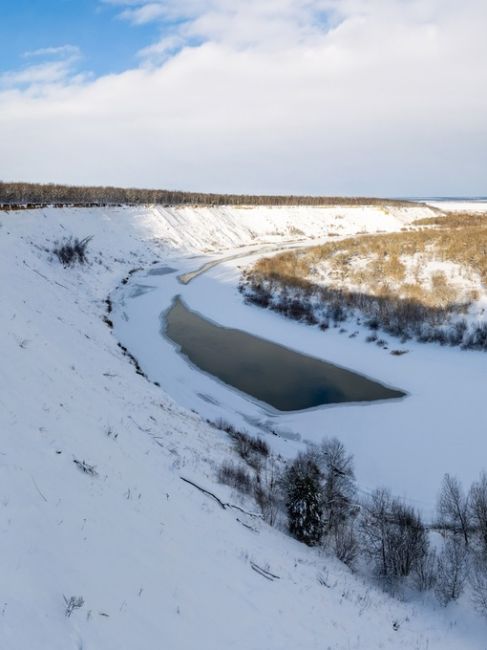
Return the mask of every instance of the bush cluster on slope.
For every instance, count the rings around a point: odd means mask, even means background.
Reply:
[[[272,518],[263,508],[264,519],[272,525],[284,525],[293,537],[310,546],[321,546],[355,570],[365,566],[386,589],[397,591],[403,587],[433,592],[443,606],[459,598],[467,587],[474,606],[487,617],[487,474],[483,473],[466,494],[456,478],[446,474],[439,494],[436,520],[427,526],[418,512],[383,488],[376,489],[370,495],[359,497],[353,466],[353,459],[338,439],[326,439],[319,445],[312,445],[287,464],[280,458],[274,459],[268,451],[261,455],[262,462],[256,464],[246,451],[242,454],[242,440],[246,449],[266,444],[259,438],[255,438],[223,423],[218,426],[227,431],[235,442],[235,450],[248,467],[225,463],[218,470],[219,480],[262,504],[262,498],[274,508]],[[440,532],[443,540],[439,554],[430,543],[430,531]],[[272,460],[272,475],[263,471]]]
[[[86,263],[87,259],[87,247],[92,238],[93,237],[87,237],[81,240],[76,237],[70,237],[65,239],[61,242],[55,245],[53,252],[61,263],[66,267],[72,266],[77,263],[82,265]]]

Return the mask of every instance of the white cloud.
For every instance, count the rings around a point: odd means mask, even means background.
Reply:
[[[138,52],[138,57],[147,64],[155,66],[162,64],[170,57],[182,49],[185,45],[185,41],[179,34],[160,39],[158,42],[144,48]]]
[[[0,75],[0,88],[3,86],[12,86],[42,84],[50,84],[60,82],[66,80],[71,71],[71,65],[64,61],[57,61],[27,67],[23,69],[15,71],[10,71]]]
[[[148,23],[165,16],[165,10],[163,4],[155,2],[145,4],[135,7],[126,9],[121,12],[120,17],[127,20],[135,25],[140,25]]]
[[[23,59],[47,59],[39,63],[26,65],[21,68],[0,74],[0,88],[27,87],[30,91],[34,88],[41,89],[48,85],[80,81],[80,76],[75,74],[75,68],[81,57],[81,50],[76,46],[68,45],[49,47],[24,52]]]
[[[169,22],[177,36],[189,43],[195,40],[223,43],[239,48],[252,47],[260,47],[266,49],[285,45],[293,41],[301,42],[319,37],[324,32],[323,17],[331,21],[336,12],[335,2],[328,0],[234,0],[230,2],[226,0],[159,0],[148,2],[141,0],[104,0],[110,4],[123,8],[119,16],[137,25],[156,21],[161,23],[165,34]]]
[[[223,191],[383,194],[452,194],[485,193],[485,170],[487,166],[487,43],[482,35],[487,18],[487,5],[479,0],[268,0],[204,1],[170,0],[160,4],[169,19],[182,21],[181,26],[143,52],[153,65],[76,84],[60,71],[55,87],[48,78],[37,91],[14,89],[0,93],[0,178],[92,183],[108,183]],[[117,2],[122,10],[142,8],[141,2]],[[196,41],[203,43],[196,47],[183,47]]]
[[[50,57],[75,58],[77,59],[81,57],[81,52],[78,46],[69,45],[42,48],[30,51],[26,51],[23,56],[24,58],[43,57]]]

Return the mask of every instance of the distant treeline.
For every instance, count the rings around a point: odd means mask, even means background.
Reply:
[[[0,206],[4,209],[32,208],[50,205],[58,207],[68,206],[85,207],[122,205],[157,204],[168,206],[186,205],[207,206],[232,205],[250,206],[254,205],[277,206],[287,205],[292,206],[323,206],[338,205],[349,206],[372,205],[410,206],[417,204],[409,201],[389,199],[358,197],[340,197],[252,195],[218,194],[163,190],[107,187],[77,186],[70,186],[55,184],[12,183],[0,182]]]

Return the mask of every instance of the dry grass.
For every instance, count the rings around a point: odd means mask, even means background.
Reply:
[[[487,216],[453,214],[447,217],[438,217],[420,220],[419,225],[424,227],[396,233],[355,237],[301,250],[287,252],[277,256],[258,260],[252,271],[262,277],[279,279],[287,284],[300,286],[302,281],[316,278],[316,271],[323,265],[332,286],[355,287],[372,295],[416,300],[430,307],[443,307],[456,301],[460,297],[445,275],[439,271],[432,276],[431,287],[425,287],[420,279],[421,271],[426,262],[452,262],[464,268],[466,276],[479,274],[482,284],[487,284]],[[417,258],[417,269],[412,278],[406,280],[405,258]]]
[[[465,314],[472,302],[484,295],[487,283],[487,215],[456,214],[419,220],[410,229],[390,234],[364,235],[288,252],[272,257],[260,259],[246,275],[242,287],[248,298],[258,304],[271,307],[294,318],[320,323],[325,330],[328,320],[338,322],[360,312],[367,321],[392,333],[431,340],[453,315]],[[450,341],[461,344],[467,322],[460,324],[456,319],[457,330]],[[318,312],[325,315],[322,323]]]

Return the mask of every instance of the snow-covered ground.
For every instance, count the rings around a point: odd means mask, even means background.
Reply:
[[[486,376],[486,353],[409,342],[404,347],[391,337],[388,351],[365,341],[370,330],[352,325],[345,332],[332,328],[326,332],[289,320],[273,312],[245,304],[237,289],[241,266],[256,258],[251,255],[215,267],[183,287],[177,280],[177,273],[161,276],[134,275],[129,283],[114,294],[114,301],[121,306],[115,313],[116,335],[135,355],[151,379],[158,382],[179,403],[196,410],[212,420],[221,416],[241,426],[278,431],[284,440],[271,439],[280,453],[293,456],[306,440],[318,441],[325,436],[338,436],[354,454],[359,482],[365,491],[384,484],[420,508],[429,517],[434,510],[438,490],[444,473],[456,474],[466,484],[470,484],[485,466],[485,432],[487,428],[487,412],[483,407]],[[403,400],[369,404],[325,406],[300,412],[282,413],[254,401],[192,367],[161,334],[161,315],[170,305],[175,295],[180,295],[189,307],[219,324],[244,330],[308,354],[361,373],[392,387],[405,390],[409,394]],[[175,265],[179,271],[186,271],[187,260],[176,260]],[[390,349],[407,349],[408,353],[401,356],[390,355]],[[352,332],[359,332],[355,338],[348,338]]]
[[[485,455],[485,443],[477,434],[486,425],[480,395],[486,358],[479,354],[411,345],[411,353],[396,359],[358,340],[334,333],[326,336],[241,303],[234,286],[240,259],[216,267],[183,287],[174,275],[147,275],[147,269],[168,265],[184,273],[208,260],[203,251],[229,255],[240,247],[324,236],[327,230],[343,225],[341,231],[394,229],[424,214],[358,209],[354,211],[301,209],[210,210],[116,209],[51,209],[0,214],[1,325],[0,406],[0,649],[98,650],[207,649],[265,650],[340,648],[484,649],[487,624],[461,604],[443,609],[430,602],[400,603],[361,581],[336,561],[253,519],[257,533],[242,525],[246,516],[221,506],[179,478],[187,478],[238,504],[238,496],[215,481],[215,467],[231,454],[227,437],[190,411],[210,402],[195,397],[198,388],[226,402],[213,412],[230,418],[232,408],[254,416],[258,406],[188,367],[161,337],[159,316],[170,297],[169,284],[194,308],[224,324],[245,328],[372,375],[412,392],[404,402],[365,407],[340,407],[290,415],[286,421],[267,415],[270,421],[305,438],[320,435],[340,435],[354,454],[361,485],[382,482],[414,496],[413,483],[429,485],[422,472],[456,471],[460,476],[474,470],[471,457]],[[69,235],[94,236],[89,249],[89,266],[65,270],[50,254],[54,241]],[[162,380],[160,388],[135,373],[103,319],[108,294],[122,302],[115,306],[116,335],[130,338],[134,353],[151,379]],[[84,605],[66,618],[64,598],[83,596]],[[272,582],[252,569],[251,561],[280,577]],[[131,298],[136,284],[155,285],[155,289]],[[452,365],[457,373],[456,392],[452,383],[442,377]],[[277,445],[296,449],[300,442],[277,438]],[[433,459],[447,448],[448,468]],[[95,467],[96,476],[83,472],[75,461]],[[422,409],[425,414],[421,431],[413,429]],[[119,284],[133,268],[142,268],[124,285]]]
[[[432,200],[427,202],[428,205],[443,212],[458,212],[481,213],[487,213],[487,200],[483,199],[476,200],[458,199],[452,199],[448,200]]]

